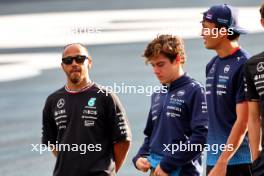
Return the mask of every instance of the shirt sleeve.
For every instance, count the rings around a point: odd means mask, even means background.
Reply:
[[[47,145],[50,144],[56,144],[57,134],[57,127],[54,119],[52,114],[51,105],[52,107],[51,103],[48,98],[46,101],[43,111],[42,120],[42,143]]]
[[[246,99],[250,101],[251,100],[259,100],[259,96],[257,92],[256,87],[254,83],[253,76],[250,72],[249,67],[250,66],[246,63],[244,67],[244,77],[245,89],[245,93]]]
[[[237,104],[242,102],[246,100],[245,93],[245,88],[244,75],[243,68],[244,66],[242,65],[237,72],[238,73],[234,76],[233,85],[234,87],[233,88],[235,91],[236,102]]]
[[[131,141],[132,135],[131,136],[131,131],[125,110],[116,94],[112,93],[111,92],[109,100],[107,104],[107,109],[108,109],[107,113],[108,121],[110,125],[109,127],[110,133],[112,140],[113,143],[116,143],[122,141]]]
[[[167,173],[171,173],[175,168],[180,167],[189,163],[201,156],[204,146],[206,142],[208,130],[208,117],[206,101],[205,96],[205,92],[204,88],[200,87],[195,90],[190,102],[191,104],[189,105],[191,118],[190,124],[191,128],[191,136],[182,144],[187,146],[191,146],[191,149],[187,149],[182,151],[178,150],[173,152],[168,153],[161,161],[160,163],[160,167]]]

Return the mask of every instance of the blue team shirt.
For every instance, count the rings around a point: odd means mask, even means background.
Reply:
[[[146,127],[144,131],[146,137],[143,144],[138,153],[133,159],[134,165],[139,157],[148,157],[151,164],[154,169],[158,163],[164,171],[171,174],[183,175],[200,176],[201,174],[201,158],[202,150],[192,151],[188,150],[182,151],[178,150],[173,153],[165,148],[164,143],[171,151],[172,147],[170,144],[178,144],[182,143],[189,144],[200,144],[203,146],[206,142],[208,127],[208,117],[205,96],[205,91],[203,86],[186,75],[184,75],[170,84],[167,92],[156,93],[152,94],[151,105]]]
[[[216,144],[219,146],[226,143],[237,117],[236,114],[236,104],[245,101],[244,85],[243,78],[243,66],[245,62],[249,57],[248,53],[242,49],[238,49],[237,51],[230,55],[224,58],[220,58],[219,56],[215,56],[207,65],[206,70],[206,96],[208,108],[209,119],[208,144],[211,146]],[[238,150],[229,162],[229,165],[248,163],[251,163],[250,150],[249,151],[248,138],[246,137]],[[207,152],[207,165],[215,165],[221,153],[221,150],[217,153],[211,150]]]

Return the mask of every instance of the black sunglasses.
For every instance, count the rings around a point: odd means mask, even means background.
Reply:
[[[66,65],[70,65],[74,62],[72,61],[75,60],[75,62],[79,64],[83,64],[86,58],[87,60],[88,58],[89,57],[82,55],[78,55],[73,57],[71,56],[67,56],[69,57],[62,58],[62,63],[64,63]]]

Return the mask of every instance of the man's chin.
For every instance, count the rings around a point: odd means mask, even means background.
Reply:
[[[161,84],[167,84],[167,81],[165,80],[159,80]]]
[[[77,85],[80,81],[80,78],[71,78],[70,80],[72,83]]]

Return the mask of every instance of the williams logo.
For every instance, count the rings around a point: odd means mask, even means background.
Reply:
[[[90,98],[88,102],[88,106],[90,106],[90,107],[95,105],[96,98]]]
[[[228,65],[226,65],[224,69],[224,73],[228,73],[230,69],[230,66]]]
[[[182,96],[186,93],[185,92],[184,90],[180,90],[177,92],[177,96]]]

